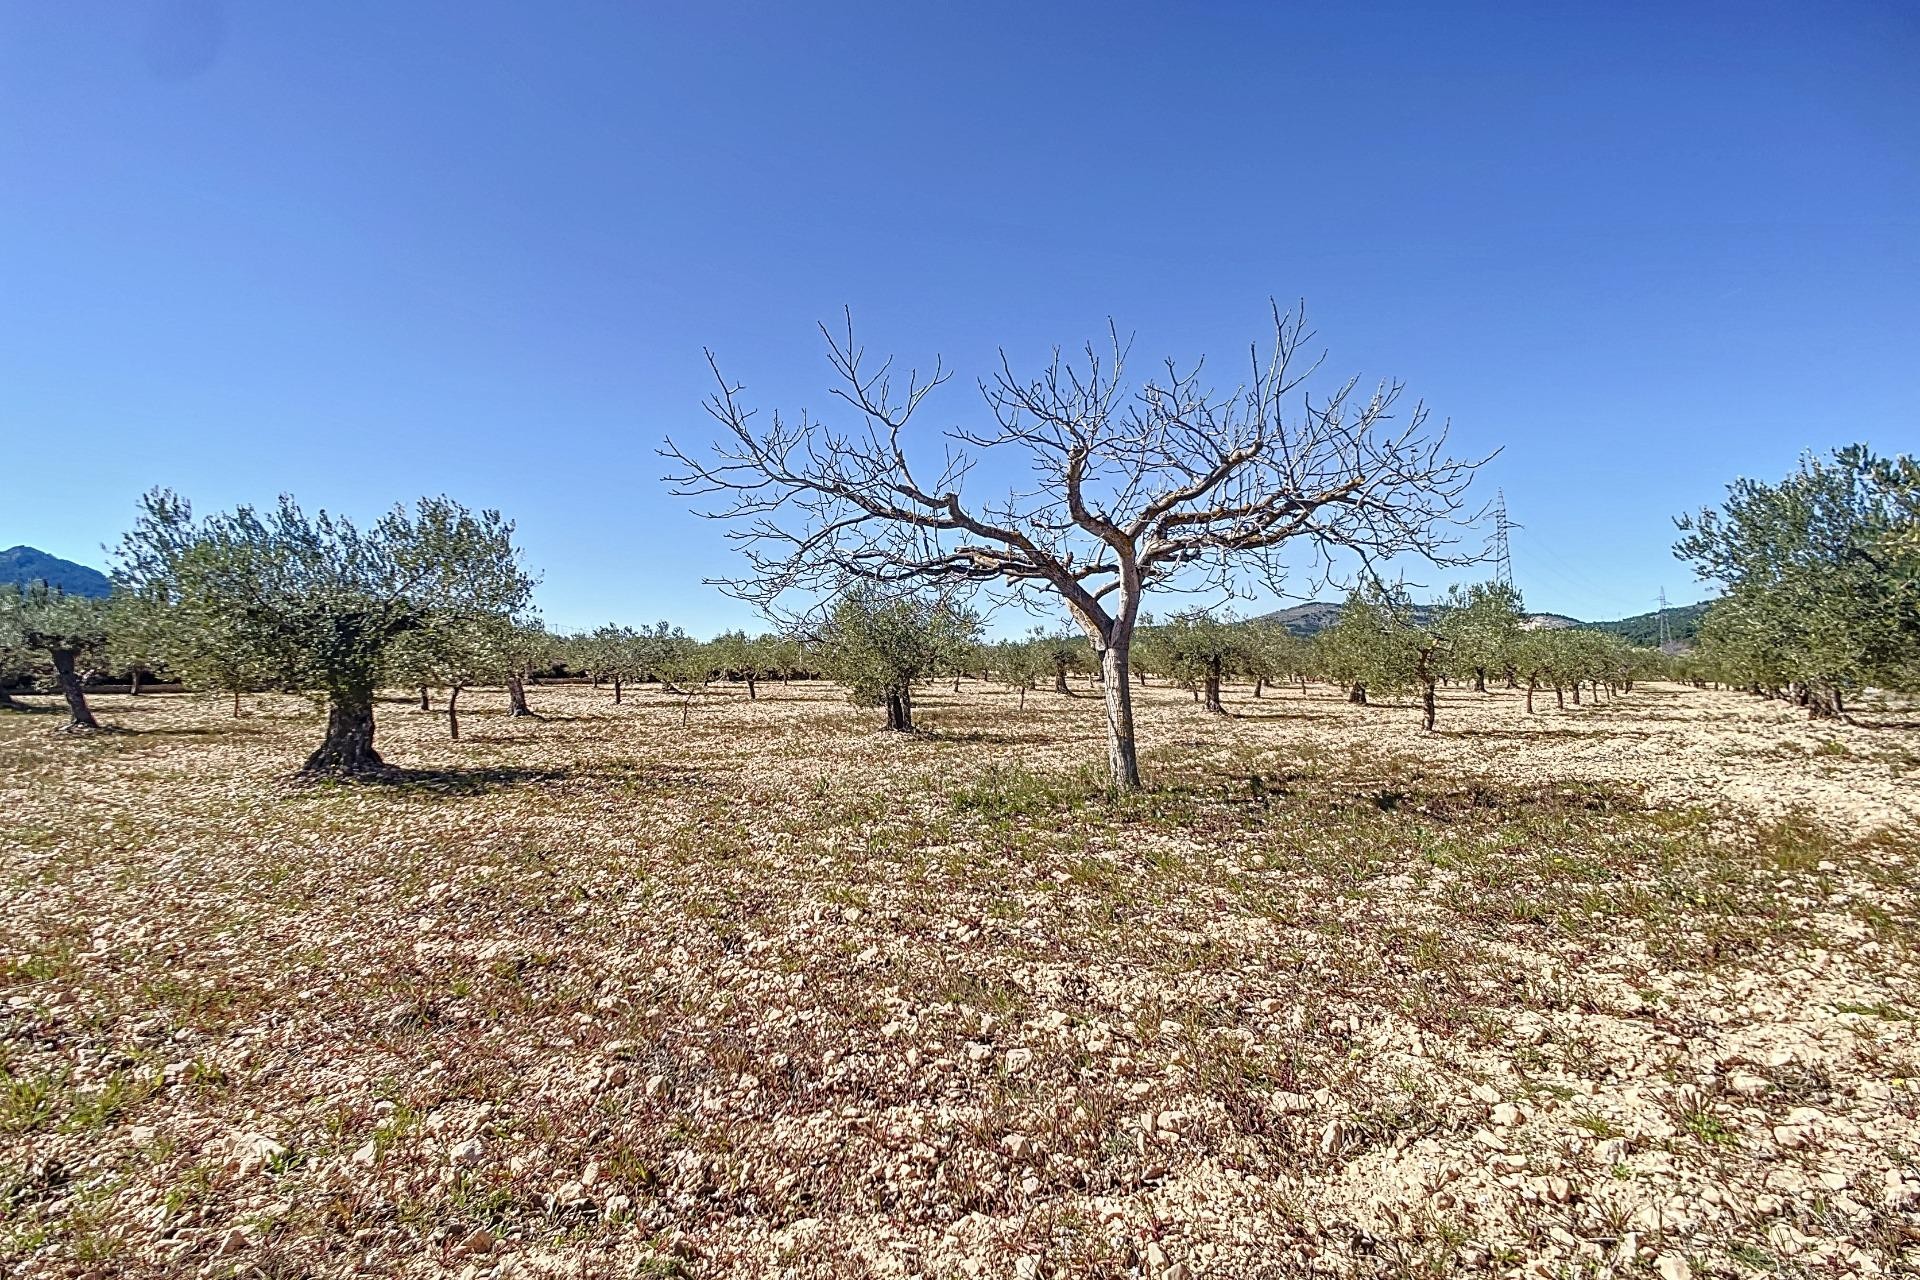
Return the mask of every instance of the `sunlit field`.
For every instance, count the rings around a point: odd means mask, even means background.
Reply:
[[[532,688],[537,720],[509,720],[497,689],[463,695],[461,741],[397,692],[377,710],[391,782],[296,783],[320,717],[303,701],[99,696],[103,735],[57,735],[58,715],[0,714],[1,1271],[23,1276],[1086,1276],[1870,1274],[1920,1266],[1920,1035],[1914,879],[1920,845],[1920,716],[1894,708],[1827,725],[1779,703],[1664,684],[1528,717],[1519,692],[1442,689],[1435,735],[1408,705],[1354,707],[1329,686],[1228,690],[1226,719],[1157,681],[1139,692],[1145,793],[1107,794],[1098,691],[1019,695],[972,681],[917,692],[918,734],[890,734],[829,684],[718,686],[689,705],[657,689]]]

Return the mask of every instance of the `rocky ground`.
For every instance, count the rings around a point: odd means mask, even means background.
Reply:
[[[465,695],[463,742],[398,699],[381,709],[381,748],[412,775],[383,786],[298,786],[287,779],[318,734],[305,703],[255,698],[244,718],[185,695],[102,698],[102,719],[127,731],[72,739],[38,715],[0,717],[0,1268],[18,1276],[781,1276],[1862,1275],[1920,1268],[1920,1032],[1913,873],[1920,856],[1920,735],[1896,713],[1828,727],[1742,696],[1663,687],[1527,717],[1516,694],[1446,691],[1435,736],[1405,707],[1352,708],[1327,688],[1234,695],[1225,721],[1156,686],[1142,695],[1149,792],[1115,800],[1098,789],[1098,701],[969,686],[923,694],[924,734],[889,736],[827,686],[768,687],[759,701],[537,688],[540,722],[500,717],[497,692]]]

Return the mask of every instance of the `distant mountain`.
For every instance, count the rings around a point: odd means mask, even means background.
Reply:
[[[110,581],[104,574],[90,567],[56,557],[31,547],[20,545],[0,552],[0,584],[30,583],[44,581],[51,586],[75,595],[104,598],[110,594]]]
[[[1561,629],[1583,627],[1619,635],[1632,644],[1651,647],[1659,641],[1658,614],[1648,613],[1616,621],[1586,622],[1564,615],[1549,613],[1528,614],[1528,624],[1535,629]],[[1337,620],[1342,607],[1340,603],[1313,601],[1263,615],[1257,620],[1278,623],[1300,637],[1311,636],[1332,625]],[[1711,602],[1669,608],[1666,612],[1669,640],[1678,643],[1690,642],[1697,633],[1700,619]],[[1414,612],[1417,622],[1430,616],[1429,606],[1416,606]]]

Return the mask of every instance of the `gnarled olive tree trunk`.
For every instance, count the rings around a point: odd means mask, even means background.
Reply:
[[[373,707],[373,690],[369,688],[334,691],[329,700],[326,734],[322,744],[308,759],[301,772],[308,776],[348,777],[378,774],[386,771],[386,765],[374,748],[375,725]]]
[[[885,698],[887,713],[887,730],[911,733],[914,729],[912,718],[912,698],[910,686],[903,685],[887,691]]]
[[[527,702],[523,677],[518,672],[507,676],[506,685],[509,696],[509,716],[522,718],[535,716]]]
[[[77,730],[93,730],[99,727],[87,703],[82,686],[75,669],[75,652],[69,649],[53,648],[50,653],[60,687],[69,708],[70,718],[67,728]]]

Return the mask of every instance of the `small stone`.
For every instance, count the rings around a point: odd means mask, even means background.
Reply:
[[[1493,1107],[1491,1117],[1494,1124],[1505,1127],[1511,1127],[1524,1124],[1527,1118],[1526,1113],[1518,1106],[1509,1102],[1503,1102]]]
[[[1009,1075],[1025,1071],[1032,1064],[1033,1056],[1032,1051],[1022,1047],[1017,1047],[1008,1051],[1006,1058],[1006,1065]]]
[[[1728,1076],[1727,1085],[1730,1091],[1739,1097],[1756,1098],[1766,1093],[1770,1087],[1768,1080],[1749,1072],[1735,1071]]]
[[[449,1160],[457,1166],[471,1166],[480,1163],[484,1156],[484,1146],[478,1138],[470,1138],[455,1144],[449,1150]]]
[[[1656,1268],[1661,1280],[1691,1280],[1693,1273],[1690,1263],[1683,1256],[1675,1254],[1663,1254],[1657,1259]]]
[[[369,1140],[353,1152],[350,1158],[352,1164],[362,1167],[371,1167],[376,1161],[378,1154],[377,1142]]]
[[[456,1247],[457,1252],[464,1255],[483,1255],[491,1251],[495,1242],[491,1233],[485,1227],[476,1229],[460,1241]]]

